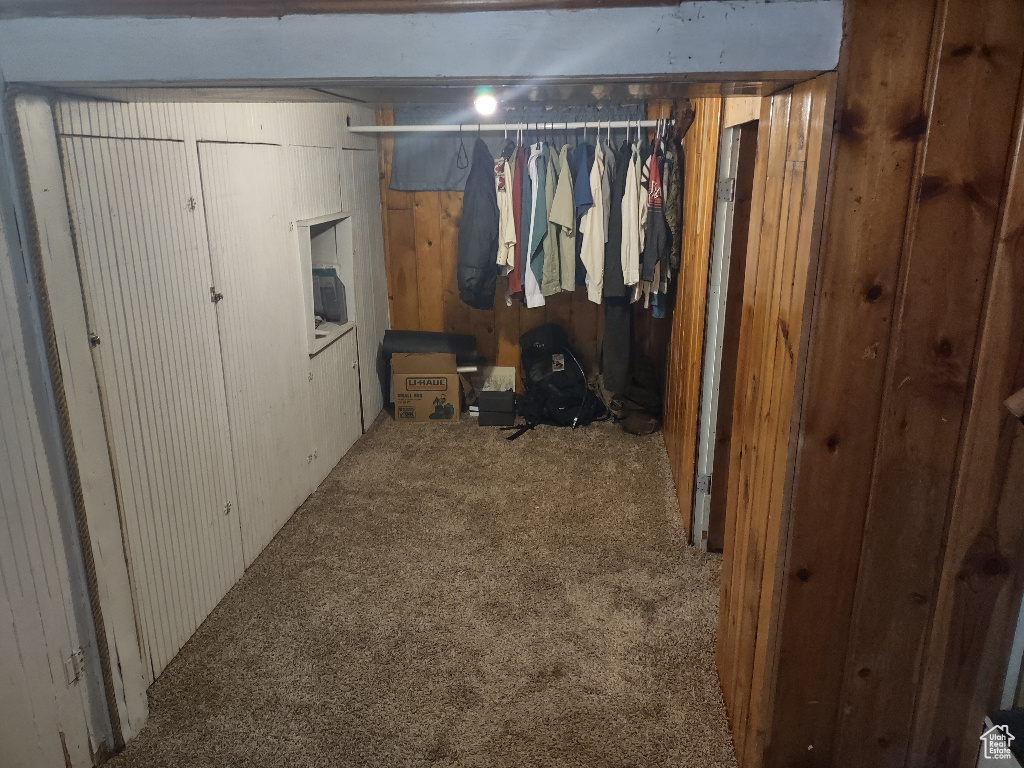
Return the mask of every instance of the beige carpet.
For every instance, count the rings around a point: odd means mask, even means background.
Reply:
[[[220,604],[151,689],[149,724],[112,765],[178,768],[189,766],[514,766],[518,767],[733,766],[731,742],[713,662],[719,559],[685,546],[661,434],[636,438],[607,423],[577,430],[542,428],[508,444],[497,430],[462,424],[397,425],[385,417],[353,449]]]

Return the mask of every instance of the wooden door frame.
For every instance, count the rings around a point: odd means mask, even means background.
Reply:
[[[698,429],[692,515],[691,543],[699,549],[707,551],[710,526],[710,514],[721,379],[723,344],[730,281],[737,179],[739,169],[741,133],[738,127],[726,125],[723,118],[720,142],[712,232],[708,291],[705,316]],[[732,182],[727,198],[723,196],[723,185]]]

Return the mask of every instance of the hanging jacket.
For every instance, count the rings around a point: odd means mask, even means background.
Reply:
[[[629,172],[631,168],[632,148],[624,142],[619,150],[610,192],[610,213],[605,250],[605,261],[603,287],[605,297],[623,297],[627,295],[622,267],[623,235],[623,204]]]
[[[554,203],[554,198],[558,182],[558,151],[551,147],[548,154],[548,162],[546,172],[545,195],[545,205],[548,219],[547,232],[543,242],[543,254],[541,286],[543,296],[550,296],[560,291],[560,274],[561,266],[558,245],[558,224],[551,220]]]
[[[517,235],[517,240],[514,247],[514,266],[508,277],[509,281],[508,290],[510,298],[522,300],[524,296],[523,273],[524,244],[522,234],[522,202],[524,177],[526,176],[525,149],[521,145],[515,151],[513,166],[513,185],[512,200],[514,225]]]
[[[529,164],[529,172],[532,198],[531,203],[532,209],[529,240],[530,246],[524,274],[525,300],[528,308],[543,306],[545,301],[541,288],[544,252],[542,246],[547,233],[546,172],[548,149],[547,145],[540,143],[532,146]]]
[[[665,157],[666,172],[663,181],[664,191],[664,201],[663,208],[667,226],[669,230],[668,255],[669,266],[674,272],[678,272],[680,261],[682,210],[682,177],[680,173],[680,163],[681,153],[675,144],[671,142],[667,142]]]
[[[555,195],[549,214],[549,220],[557,226],[560,284],[560,291],[574,291],[576,286],[575,265],[575,229],[576,219],[573,198],[573,177],[570,145],[564,145],[559,156],[559,171]]]
[[[494,159],[483,140],[478,138],[474,146],[472,165],[464,190],[462,215],[459,226],[457,274],[460,297],[466,304],[477,309],[490,310],[493,306],[498,267],[495,258],[498,246],[499,212],[496,196],[494,170]]]

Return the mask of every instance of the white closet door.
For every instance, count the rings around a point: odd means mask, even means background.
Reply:
[[[310,381],[310,416],[314,442],[311,487],[318,486],[362,434],[362,411],[359,394],[360,388],[360,374],[357,350],[357,329],[353,329],[323,350],[310,361],[311,374]]]
[[[108,441],[115,472],[139,623],[151,676],[155,678],[244,571],[238,516],[230,508],[234,493],[216,315],[210,299],[210,264],[199,244],[196,205],[198,190],[191,185],[182,142],[68,137],[62,140],[66,180],[90,332],[95,338],[93,357],[101,390]]]
[[[312,446],[308,425],[309,367],[301,270],[281,185],[281,146],[199,142],[199,155],[208,235],[216,288],[223,296],[218,307],[231,434],[246,566],[252,562],[310,492],[309,480]]]

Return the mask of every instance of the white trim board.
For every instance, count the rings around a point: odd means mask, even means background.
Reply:
[[[92,360],[85,311],[77,267],[58,145],[50,104],[40,96],[18,96],[15,102],[17,124],[29,169],[26,193],[34,210],[39,233],[39,255],[47,292],[62,368],[66,371],[63,383],[70,421],[75,425],[72,435],[79,470],[111,663],[122,736],[126,742],[140,730],[148,715],[147,686],[141,655],[128,566],[125,557],[115,487],[109,459],[98,386],[94,376],[70,376],[70,369],[92,371]]]

